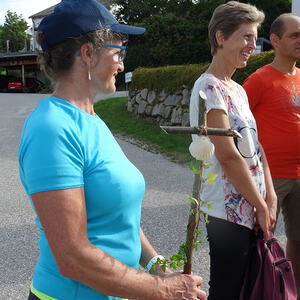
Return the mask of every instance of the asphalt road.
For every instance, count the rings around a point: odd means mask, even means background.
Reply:
[[[34,266],[38,256],[38,232],[35,225],[33,212],[19,179],[18,172],[18,146],[24,121],[29,114],[45,95],[23,94],[0,94],[0,299],[7,300],[27,299]],[[161,255],[168,257],[176,252],[178,247],[184,240],[189,208],[189,201],[186,196],[191,193],[193,178],[192,172],[186,167],[171,162],[159,154],[148,152],[122,138],[117,138],[121,146],[128,157],[143,173],[146,183],[146,191],[143,203],[142,214],[142,227],[148,238]],[[202,276],[204,280],[203,286],[204,290],[208,290],[209,266],[208,246],[205,238],[198,251],[194,256],[193,272]],[[281,216],[276,231],[276,235],[284,246],[286,242]],[[98,95],[97,100],[102,99],[104,95]],[[202,229],[205,237],[205,228]]]

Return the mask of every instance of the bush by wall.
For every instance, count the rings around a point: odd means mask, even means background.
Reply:
[[[209,63],[204,64],[197,64],[177,66],[170,66],[154,68],[139,68],[135,70],[129,88],[129,94],[127,104],[128,111],[132,112],[139,116],[153,119],[161,125],[176,125],[189,126],[189,105],[191,90],[195,81],[207,68]],[[239,83],[242,84],[247,77],[257,69],[266,64],[270,63],[274,57],[274,51],[268,51],[251,57],[248,62],[248,66],[242,69],[238,69],[232,78]]]
[[[169,92],[175,92],[180,86],[185,85],[191,89],[195,81],[208,67],[209,63],[204,63],[202,64],[196,64],[176,66],[171,66],[152,68],[138,68],[134,71],[131,84],[130,85],[130,90],[140,90],[145,88],[152,90],[160,91],[164,89]],[[239,83],[242,84],[245,79],[257,69],[266,64],[270,63],[274,57],[273,50],[268,52],[264,52],[253,56],[249,59],[247,67],[242,69],[238,69],[232,78]]]
[[[134,113],[138,116],[150,118],[162,125],[174,125],[189,126],[189,104],[191,91],[195,81],[207,68],[209,63],[199,64],[176,66],[170,66],[155,68],[139,68],[134,71],[131,83],[129,87],[129,94],[127,104],[127,110]],[[268,51],[252,56],[249,60],[246,68],[236,70],[233,79],[241,85],[247,77],[261,67],[272,62],[274,58],[274,51]],[[300,62],[296,65],[300,66]]]

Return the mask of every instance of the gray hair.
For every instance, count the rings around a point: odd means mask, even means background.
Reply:
[[[208,35],[209,41],[211,48],[211,54],[214,55],[219,47],[219,46],[216,40],[216,32],[220,30],[224,35],[226,39],[230,37],[240,26],[241,24],[246,23],[256,23],[260,26],[263,21],[265,17],[264,13],[256,8],[255,6],[248,4],[242,3],[235,1],[230,1],[225,4],[220,5],[215,9],[211,19],[209,23],[208,30]]]

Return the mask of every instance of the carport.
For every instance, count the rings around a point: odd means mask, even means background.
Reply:
[[[10,71],[15,70],[19,70],[20,72],[20,76],[22,79],[23,86],[25,86],[25,74],[31,72],[36,73],[35,77],[37,77],[37,73],[39,72],[39,68],[37,64],[37,56],[35,52],[33,51],[29,51],[25,52],[14,52],[0,53],[0,67],[5,68],[6,70],[6,75],[10,75]]]

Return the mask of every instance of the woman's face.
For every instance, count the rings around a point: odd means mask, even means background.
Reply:
[[[92,69],[91,68],[91,73],[92,83],[97,91],[103,93],[113,93],[116,89],[115,84],[116,80],[115,78],[120,71],[121,73],[124,69],[123,61],[119,62],[119,55],[120,49],[105,47],[101,52],[96,63]],[[114,42],[110,44],[119,45],[123,45],[119,40],[118,42],[114,41]]]
[[[232,65],[233,68],[241,68],[246,67],[248,59],[255,49],[256,47],[257,34],[257,30],[258,24],[256,23],[243,23],[238,29],[231,34],[231,36],[224,40],[222,44],[223,48],[222,47],[224,57],[227,62]]]

